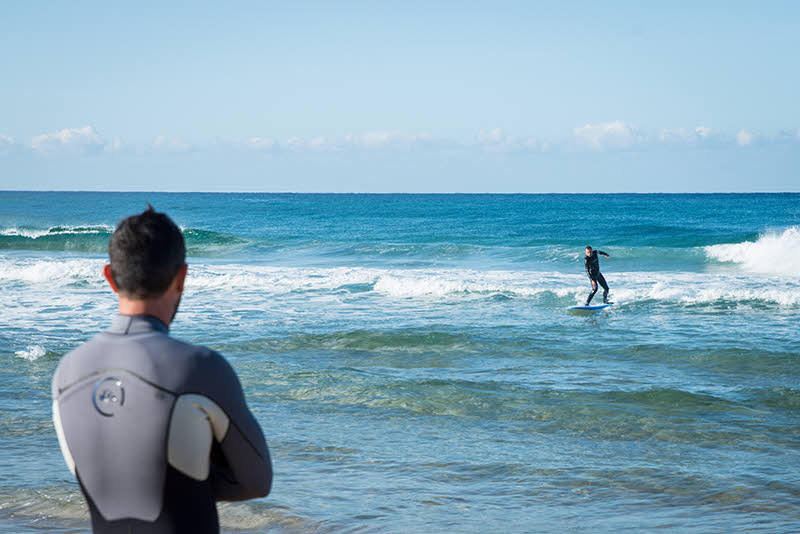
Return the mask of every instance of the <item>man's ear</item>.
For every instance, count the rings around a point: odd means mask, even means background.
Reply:
[[[173,284],[175,284],[175,288],[177,292],[182,293],[184,289],[184,284],[187,273],[188,268],[188,264],[184,264],[178,271],[175,276],[173,280]]]
[[[103,269],[103,274],[108,283],[114,292],[118,294],[118,289],[114,280],[110,265],[111,264],[106,264]]]

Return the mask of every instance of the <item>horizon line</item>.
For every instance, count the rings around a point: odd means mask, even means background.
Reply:
[[[522,191],[514,192],[491,191],[473,192],[445,191],[427,192],[391,191],[378,192],[360,191],[268,191],[249,190],[235,191],[211,190],[110,190],[78,189],[0,189],[0,193],[118,193],[141,194],[252,194],[324,195],[622,195],[715,195],[719,194],[734,195],[743,195],[758,194],[762,195],[775,194],[800,194],[800,190],[794,191],[681,191],[677,192],[659,191],[642,192],[632,191],[613,191],[599,192],[595,191],[581,192],[526,192]]]

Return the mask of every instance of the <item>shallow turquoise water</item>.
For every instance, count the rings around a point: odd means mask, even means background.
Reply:
[[[86,532],[88,523],[79,492],[63,462],[50,421],[49,380],[60,356],[110,323],[116,303],[100,276],[107,239],[118,220],[151,204],[171,215],[186,232],[191,276],[172,334],[222,351],[238,371],[272,449],[276,471],[273,494],[264,500],[222,506],[222,527],[229,532],[418,532],[682,530],[700,532],[759,531],[794,532],[800,520],[800,195],[371,195],[38,193],[0,192],[0,471],[0,532]],[[589,292],[580,255],[588,243],[613,256],[600,262],[617,304],[601,313],[579,318],[564,312]]]

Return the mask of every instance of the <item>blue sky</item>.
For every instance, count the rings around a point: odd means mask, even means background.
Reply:
[[[105,190],[504,192],[800,191],[800,4],[791,2],[408,2],[256,2],[111,5],[107,2],[7,2],[0,5],[0,189]]]

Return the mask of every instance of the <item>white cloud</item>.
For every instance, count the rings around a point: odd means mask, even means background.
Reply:
[[[38,153],[45,155],[71,155],[76,156],[94,154],[98,153],[104,150],[105,146],[105,142],[95,130],[90,126],[86,126],[78,129],[65,129],[58,132],[36,136],[31,139],[31,148]]]
[[[756,135],[743,129],[737,134],[736,138],[737,144],[742,147],[751,146],[756,139]]]
[[[574,139],[579,146],[587,147],[594,150],[615,149],[630,149],[646,142],[647,138],[636,126],[620,121],[597,124],[587,124],[581,127],[575,128],[573,132]]]
[[[374,131],[358,134],[348,134],[341,137],[323,136],[316,136],[308,138],[297,136],[293,136],[280,141],[270,137],[255,137],[243,142],[235,141],[235,145],[254,150],[269,151],[286,151],[297,152],[302,151],[325,152],[335,152],[347,150],[361,150],[406,149],[434,146],[447,146],[443,140],[438,140],[427,134],[411,134],[395,131]]]
[[[485,146],[492,146],[502,144],[506,141],[506,134],[499,128],[495,128],[490,130],[481,130],[478,135],[478,144]]]
[[[11,148],[14,144],[14,140],[8,136],[0,135],[0,155],[5,155],[9,153]]]
[[[339,149],[339,148],[335,140],[324,136],[318,136],[309,140],[306,144],[309,149],[315,151],[335,151]]]
[[[778,133],[772,140],[776,143],[781,144],[791,143],[793,142],[800,141],[800,129],[796,130],[791,130],[782,129]],[[769,138],[759,136],[759,140],[765,141]]]
[[[608,123],[598,124],[590,124],[574,129],[573,138],[577,146],[594,150],[622,150],[636,148],[651,148],[666,147],[692,149],[701,148],[727,148],[746,147],[764,143],[776,144],[787,141],[787,136],[783,134],[772,137],[765,137],[743,129],[734,136],[728,135],[718,129],[700,125],[693,128],[663,129],[656,131],[646,131],[620,120]]]
[[[343,144],[334,138],[323,136],[318,136],[308,139],[297,136],[287,138],[283,143],[276,143],[273,148],[282,148],[289,151],[296,152],[304,151],[325,152],[330,152],[340,150]]]
[[[275,150],[278,146],[278,142],[271,138],[254,137],[249,140],[244,145],[248,147],[255,150],[266,151]]]
[[[543,151],[549,149],[549,144],[541,142],[534,138],[508,135],[500,128],[496,128],[489,130],[481,130],[477,137],[477,144],[488,151]]]
[[[675,146],[698,147],[704,146],[708,147],[717,146],[723,146],[730,143],[729,139],[719,130],[703,126],[698,126],[693,129],[687,129],[681,128],[676,130],[670,129],[662,129],[657,136],[657,142],[666,145]]]
[[[114,137],[111,142],[104,147],[105,151],[110,152],[120,152],[123,148],[123,144],[119,137]]]
[[[348,146],[365,149],[389,149],[394,148],[405,149],[428,146],[435,144],[434,138],[428,134],[424,133],[418,134],[412,134],[396,131],[373,131],[360,134],[349,134],[344,137],[344,143]]]
[[[164,136],[157,136],[151,147],[156,150],[177,153],[186,152],[191,150],[192,146],[182,141],[174,139],[170,139]]]
[[[450,150],[460,151],[513,152],[517,153],[632,150],[659,149],[700,149],[704,148],[737,149],[760,145],[765,146],[800,142],[800,129],[786,129],[771,135],[761,135],[742,128],[737,134],[726,134],[720,130],[705,126],[689,128],[646,130],[620,120],[611,122],[590,124],[575,128],[566,138],[545,140],[509,134],[501,128],[481,129],[474,138],[457,140],[433,136],[427,133],[410,133],[394,130],[380,130],[334,137],[330,136],[290,137],[282,140],[272,137],[254,137],[247,139],[215,140],[209,143],[196,145],[164,136],[156,137],[153,142],[140,145],[123,143],[117,136],[106,140],[91,126],[35,136],[31,139],[30,150],[45,155],[84,155],[102,152],[136,154],[143,156],[154,153],[181,153],[216,150],[246,150],[273,153],[322,153],[364,151]],[[18,146],[12,138],[0,134],[0,155],[8,154]]]
[[[290,150],[297,151],[304,149],[307,145],[305,139],[295,136],[287,139],[285,143],[285,147]]]
[[[695,128],[695,132],[698,137],[705,140],[712,139],[718,137],[722,135],[720,131],[715,129],[709,128],[703,126],[699,126]]]

